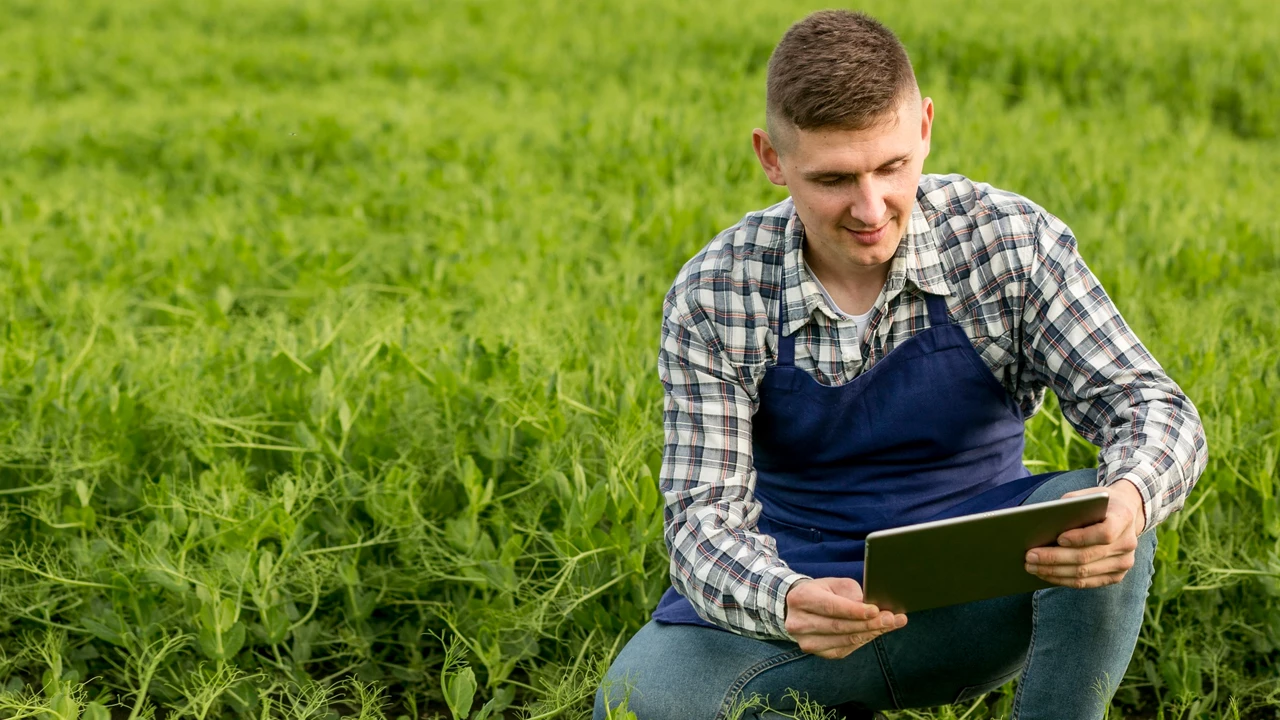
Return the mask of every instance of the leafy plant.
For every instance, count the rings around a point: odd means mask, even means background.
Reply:
[[[668,583],[661,533],[661,389],[653,369],[662,297],[683,262],[722,228],[784,196],[761,178],[744,139],[761,115],[764,64],[785,27],[811,8],[791,3],[413,2],[409,0],[176,4],[152,0],[0,3],[0,708],[5,717],[457,717],[585,718],[607,665],[644,621]],[[1087,260],[1138,333],[1196,403],[1208,426],[1212,463],[1184,509],[1163,524],[1143,635],[1110,717],[1267,717],[1280,698],[1280,350],[1280,225],[1275,206],[1280,29],[1275,2],[1247,0],[1207,9],[1188,3],[995,3],[981,13],[949,13],[937,0],[875,1],[865,7],[900,33],[938,114],[928,172],[958,172],[1025,194],[1072,225]],[[1092,465],[1097,452],[1068,426],[1052,398],[1027,427],[1027,461],[1036,471]],[[1009,687],[972,705],[898,717],[1002,717],[1012,711]]]

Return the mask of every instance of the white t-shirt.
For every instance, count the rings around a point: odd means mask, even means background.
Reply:
[[[838,306],[809,266],[806,261],[805,266],[810,276],[818,287],[824,298],[840,317],[847,320],[852,320],[855,324],[857,332],[857,337],[861,339],[864,335],[871,316],[876,308],[874,306],[866,312],[860,315],[852,315],[842,310]]]

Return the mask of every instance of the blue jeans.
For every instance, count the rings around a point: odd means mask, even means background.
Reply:
[[[1049,718],[1101,718],[1127,668],[1140,630],[1153,569],[1155,532],[1140,536],[1135,565],[1120,583],[1097,589],[1079,590],[1061,587],[914,613],[905,628],[886,633],[839,661],[806,654],[791,641],[763,641],[711,628],[650,622],[635,635],[616,658],[596,696],[595,720],[605,718],[605,699],[614,708],[627,696],[628,707],[641,720],[722,720],[736,701],[763,695],[774,709],[788,711],[787,690],[792,688],[811,700],[847,713],[851,719],[869,711],[944,705],[980,696],[1020,676],[1012,714],[1018,720]],[[1096,485],[1096,469],[1067,472],[1046,482],[1024,504],[1053,500],[1068,492]],[[748,710],[742,720],[777,717]]]

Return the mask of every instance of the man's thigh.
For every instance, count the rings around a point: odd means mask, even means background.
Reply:
[[[876,709],[923,708],[958,702],[990,692],[1017,676],[1025,663],[1032,631],[1032,593],[1025,593],[964,604],[909,613],[907,626],[881,636],[871,644],[879,655],[890,697],[890,705],[875,705]]]
[[[1092,468],[1068,471],[1051,478],[1033,492],[1022,504],[1026,505],[1059,499],[1063,495],[1069,492],[1093,487],[1097,487],[1097,468]]]
[[[626,696],[629,708],[642,720],[726,718],[734,704],[765,697],[769,707],[786,712],[795,706],[789,690],[810,701],[844,710],[849,717],[857,717],[860,710],[885,710],[952,703],[1000,686],[1018,672],[1024,661],[1030,635],[1030,594],[914,613],[905,628],[888,633],[841,660],[828,660],[804,653],[792,642],[756,640],[709,628],[649,623],[631,640],[613,664],[597,697],[596,719],[605,717],[603,700],[615,708]],[[741,716],[748,720],[756,717],[754,709]]]
[[[802,652],[795,643],[784,641],[762,641],[719,630],[695,626],[649,623],[636,634],[614,661],[597,695],[595,718],[605,718],[604,703],[615,708],[625,696],[628,708],[641,720],[708,720],[732,717],[731,708],[758,696],[774,709],[786,711],[794,706],[787,696],[792,689],[810,701],[833,707],[846,701],[849,691],[877,698],[888,697],[877,658],[869,646],[840,661],[830,661]],[[762,704],[740,715],[745,720],[757,717]]]
[[[810,655],[804,660],[764,671],[743,686],[740,694],[747,697],[756,694],[777,697],[791,687],[824,705],[841,709],[849,718],[860,717],[858,710],[887,710],[945,705],[995,689],[1017,675],[1024,663],[1031,636],[1031,593],[908,614],[908,625],[881,636],[842,660],[826,660]]]

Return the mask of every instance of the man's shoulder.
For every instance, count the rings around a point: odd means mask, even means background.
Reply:
[[[668,298],[683,298],[711,284],[730,284],[749,292],[747,288],[757,286],[764,277],[774,275],[781,268],[786,245],[786,238],[794,213],[793,200],[789,197],[772,206],[748,213],[733,225],[721,231],[682,266],[668,293]]]
[[[1033,263],[1043,224],[1052,218],[1040,205],[1020,194],[956,174],[923,176],[919,186],[918,203],[936,239],[945,264],[952,266],[962,265],[977,271],[979,275],[1023,275]]]
[[[1015,225],[1040,223],[1046,214],[1042,207],[1023,195],[957,174],[922,176],[917,197],[925,217],[934,228],[977,229],[1009,220]]]

